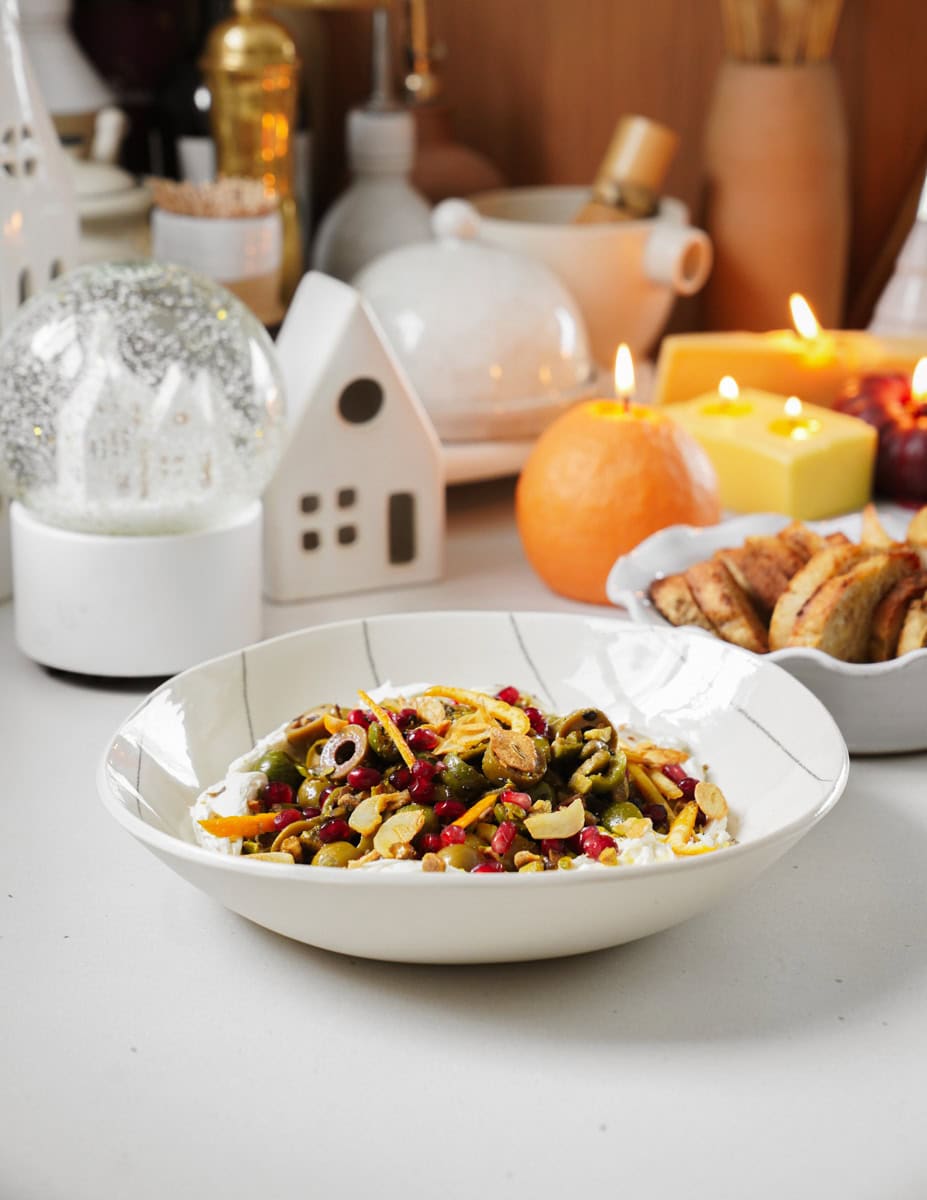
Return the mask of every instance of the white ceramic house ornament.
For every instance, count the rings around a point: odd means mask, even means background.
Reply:
[[[287,392],[289,442],[264,498],[265,592],[272,601],[284,602],[434,580],[442,574],[445,507],[445,484],[442,448],[428,417],[365,302],[352,286],[314,271],[302,278],[276,343]]]

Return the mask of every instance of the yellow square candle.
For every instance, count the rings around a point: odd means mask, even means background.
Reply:
[[[733,380],[724,379],[721,390],[673,405],[672,417],[703,445],[717,472],[723,506],[742,512],[772,511],[807,520],[824,518],[860,508],[870,497],[877,443],[877,431],[861,420],[782,396],[749,388],[738,393]]]

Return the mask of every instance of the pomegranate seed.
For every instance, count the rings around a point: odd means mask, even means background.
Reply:
[[[500,793],[498,798],[501,803],[507,803],[516,805],[526,811],[530,811],[533,802],[531,798],[527,793],[510,790],[505,790]]]
[[[266,786],[262,795],[263,802],[269,807],[277,805],[290,807],[293,802],[293,788],[284,781],[271,781]]]
[[[397,714],[393,715],[393,720],[400,730],[405,730],[415,722],[419,720],[418,714],[415,709],[409,708],[404,708]]]
[[[504,872],[504,868],[501,863],[487,861],[472,868],[469,873],[500,873]]]
[[[421,835],[419,840],[421,847],[423,853],[434,853],[441,849],[443,845],[440,835],[435,833],[427,833]]]
[[[513,686],[507,686],[500,689],[496,694],[496,698],[510,705],[516,705],[520,696],[518,689]]]
[[[542,839],[540,843],[542,853],[549,856],[556,855],[563,855],[565,847],[563,839]]]
[[[532,729],[536,734],[545,735],[547,731],[547,723],[542,713],[536,707],[530,706],[525,708],[525,713],[529,720]]]
[[[680,764],[671,763],[666,765],[662,769],[663,773],[672,781],[678,785],[688,777],[684,768]]]
[[[347,782],[350,787],[356,790],[369,790],[380,782],[382,777],[381,772],[371,767],[360,766],[353,769],[348,773]]]
[[[306,820],[314,818],[321,815],[321,808],[314,806],[308,806],[302,810],[302,818]]]
[[[434,785],[430,780],[422,779],[414,779],[409,787],[409,794],[412,799],[419,803],[428,804],[432,802],[434,795]]]
[[[695,789],[699,781],[692,777],[686,777],[678,782],[677,785],[683,793],[684,798],[688,801],[694,798]]]
[[[466,832],[462,827],[454,825],[448,825],[441,831],[440,838],[442,846],[448,846],[463,843],[467,837]]]
[[[411,769],[413,777],[417,780],[424,780],[430,783],[438,773],[440,769],[437,764],[422,760],[416,760]]]
[[[333,787],[330,786],[323,789],[318,798],[320,804],[324,804],[333,791]]]
[[[403,790],[409,786],[413,777],[411,772],[407,767],[403,766],[394,769],[389,776],[389,783],[397,790]]]
[[[434,814],[443,822],[449,824],[456,820],[466,812],[466,806],[461,802],[450,798],[437,802],[434,806]]]
[[[491,847],[494,853],[503,856],[507,853],[517,833],[517,827],[512,821],[503,821],[497,829],[491,840]]]
[[[319,827],[317,834],[319,841],[325,844],[333,842],[350,840],[352,831],[347,822],[340,818],[333,818],[326,821]]]
[[[292,808],[287,808],[277,813],[273,823],[274,829],[278,831],[295,822],[303,819],[303,815],[300,810]]]
[[[438,735],[432,730],[424,727],[418,727],[409,731],[406,737],[407,744],[415,753],[430,751],[437,746],[439,739]]]
[[[366,729],[373,723],[373,715],[365,710],[358,708],[349,712],[347,719],[349,724],[357,725]]]
[[[655,829],[667,825],[667,817],[664,809],[660,804],[652,803],[643,806],[641,810],[643,816],[650,819]]]

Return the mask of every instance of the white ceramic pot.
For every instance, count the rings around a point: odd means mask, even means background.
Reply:
[[[470,199],[481,216],[481,240],[541,260],[554,270],[579,303],[590,337],[593,354],[602,367],[611,367],[619,342],[626,341],[637,358],[645,355],[661,332],[677,295],[693,295],[705,284],[712,265],[711,241],[705,233],[688,225],[687,207],[676,199],[664,198],[657,217],[646,220],[584,225],[570,223],[589,197],[588,188],[546,186],[488,191]]]

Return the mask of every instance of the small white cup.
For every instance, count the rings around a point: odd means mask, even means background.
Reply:
[[[279,209],[259,216],[227,218],[183,215],[156,208],[152,212],[152,254],[155,259],[180,265],[221,283],[251,307],[263,324],[274,324],[281,319],[283,311],[279,293],[283,246],[282,224]]]

